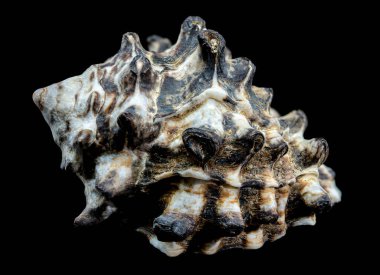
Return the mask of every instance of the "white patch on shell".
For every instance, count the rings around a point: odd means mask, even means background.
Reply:
[[[121,154],[116,154],[104,155],[98,158],[97,162],[98,164],[96,167],[96,178],[100,179],[107,175],[111,171],[115,171],[116,175],[114,176],[118,178],[120,182],[127,182],[131,179],[132,173],[132,166],[133,162],[137,160],[136,155],[131,152],[125,151]]]
[[[231,186],[239,188],[240,187],[241,187],[242,182],[241,184],[240,176],[241,166],[240,166],[235,169],[228,172],[225,177],[225,182]]]
[[[322,196],[327,195],[326,191],[322,188],[318,181],[317,177],[313,175],[304,175],[298,178],[296,184],[300,186],[300,193],[303,198],[303,199],[307,205],[311,205],[312,204],[322,197]]]
[[[217,253],[219,251],[221,244],[222,239],[218,239],[218,240],[212,242],[206,243],[202,249],[202,252],[207,255],[211,255]]]
[[[164,212],[179,213],[183,213],[196,216],[197,217],[200,215],[203,209],[206,202],[205,196],[207,185],[203,181],[190,179],[189,181],[182,180],[178,185],[178,190],[173,194],[167,207]]]
[[[265,184],[265,188],[275,188],[279,187],[279,185],[278,181],[274,178],[272,169],[270,168],[272,167],[266,167],[261,173],[257,175],[257,179],[264,183]]]
[[[241,211],[239,201],[239,189],[237,188],[227,186],[223,186],[221,191],[221,195],[219,196],[223,199],[217,201],[217,210],[218,214],[224,214],[230,212],[234,212],[238,214],[239,216],[241,215]]]
[[[163,242],[159,241],[155,235],[153,237],[149,239],[150,243],[156,248],[170,257],[175,257],[183,253],[183,252],[187,249],[176,242]]]
[[[261,199],[260,210],[267,212],[276,212],[277,208],[277,204],[275,196],[276,190],[273,188],[266,188],[262,190],[261,189],[260,195]]]
[[[194,168],[190,168],[186,170],[180,171],[178,173],[181,177],[188,178],[192,178],[202,180],[206,180],[204,181],[210,180],[210,176],[205,173],[201,168],[195,167]]]
[[[337,203],[341,201],[341,195],[342,195],[341,191],[337,188],[334,178],[330,173],[328,169],[325,165],[323,165],[319,168],[326,176],[327,174],[327,179],[323,180],[320,180],[320,183],[323,188],[328,194],[332,203]]]
[[[281,226],[282,231],[279,232],[275,235],[271,237],[271,241],[274,241],[279,239],[284,236],[285,236],[287,228],[286,219],[286,214],[285,216],[289,192],[289,188],[290,187],[286,186],[278,190],[277,195],[277,212],[279,216],[276,223],[277,226]]]
[[[283,142],[283,138],[279,133],[277,129],[269,129],[265,131],[266,142],[270,145],[274,145],[279,144],[282,140]]]
[[[247,233],[246,238],[246,248],[249,249],[258,249],[262,247],[265,241],[263,229],[262,231],[261,227],[260,229]]]
[[[294,227],[298,226],[302,226],[306,225],[313,226],[316,224],[316,215],[314,214],[308,217],[304,217],[300,218],[297,220],[291,223],[290,226]]]
[[[239,138],[240,137],[247,133],[248,130],[252,128],[249,122],[246,117],[240,114],[236,113],[231,113],[232,115],[232,117],[231,117],[235,127],[236,127],[236,134]]]
[[[144,228],[138,228],[137,231],[146,235],[151,245],[153,246],[170,257],[175,257],[181,254],[186,250],[187,246],[185,242],[177,243],[179,242],[163,242],[158,240],[156,235]]]
[[[337,203],[341,201],[341,198],[342,194],[340,190],[337,187],[334,180],[333,182],[332,180],[331,185],[331,186],[324,188],[328,194],[332,203]]]
[[[278,192],[277,207],[277,211],[279,215],[277,222],[283,224],[285,223],[285,215],[287,203],[288,202],[289,188],[288,186],[287,186],[279,190],[282,190]]]

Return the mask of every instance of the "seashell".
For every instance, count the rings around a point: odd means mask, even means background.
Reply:
[[[116,212],[127,218],[127,224],[145,235],[153,246],[169,256],[176,256],[186,251],[214,254],[220,250],[232,248],[258,249],[267,241],[274,241],[284,236],[288,227],[316,224],[316,215],[327,210],[341,199],[341,194],[334,181],[334,172],[323,164],[328,156],[328,145],[324,138],[305,140],[303,134],[307,125],[306,115],[300,109],[281,117],[270,105],[273,94],[271,89],[251,86],[256,67],[246,58],[232,58],[220,33],[207,29],[204,20],[198,17],[189,17],[183,22],[177,43],[172,46],[169,40],[158,36],[148,37],[149,51],[143,49],[136,33],[125,33],[120,50],[104,63],[91,66],[83,74],[35,91],[32,97],[50,127],[55,141],[62,151],[62,168],[73,170],[85,185],[86,207],[73,223],[79,226],[93,225],[105,220]]]

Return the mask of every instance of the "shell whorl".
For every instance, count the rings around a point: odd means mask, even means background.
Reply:
[[[103,64],[93,65],[80,75],[38,90],[33,95],[33,99],[51,128],[54,139],[62,151],[61,167],[75,172],[85,185],[86,207],[75,220],[76,225],[93,225],[105,220],[117,211],[128,217],[130,225],[146,235],[153,246],[170,256],[176,256],[188,250],[211,255],[222,249],[235,248],[258,249],[268,240],[273,241],[285,235],[287,228],[300,225],[314,225],[318,214],[340,201],[341,194],[334,181],[335,173],[323,164],[328,156],[328,143],[322,138],[307,140],[302,137],[307,125],[306,115],[300,109],[281,117],[270,105],[273,95],[272,89],[252,86],[255,67],[247,58],[232,58],[224,39],[219,33],[207,29],[204,20],[198,17],[189,17],[184,22],[177,42],[173,46],[168,39],[157,36],[148,37],[149,51],[143,48],[136,33],[127,33],[123,36],[120,50]]]

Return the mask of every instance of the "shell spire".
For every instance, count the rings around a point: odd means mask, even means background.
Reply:
[[[73,223],[78,226],[94,225],[107,219],[116,212],[128,219],[128,225],[145,235],[153,246],[169,256],[177,256],[186,251],[214,254],[220,250],[232,248],[258,249],[267,241],[274,241],[284,236],[288,228],[300,225],[315,225],[317,215],[329,209],[341,199],[341,194],[335,183],[333,170],[324,165],[329,151],[327,142],[322,138],[306,140],[303,135],[307,125],[306,115],[300,109],[281,117],[271,106],[273,89],[253,86],[252,82],[256,68],[248,58],[233,58],[222,35],[206,28],[205,21],[198,17],[189,17],[183,22],[177,42],[173,46],[168,39],[155,35],[148,38],[148,50],[144,49],[137,34],[128,32],[123,36],[120,50],[104,63],[91,66],[83,74],[35,91],[32,98],[51,128],[54,140],[62,151],[62,167],[76,173],[85,186],[86,207]]]

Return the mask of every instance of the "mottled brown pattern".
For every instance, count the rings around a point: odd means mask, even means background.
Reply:
[[[178,41],[173,47],[168,39],[153,35],[148,40],[150,52],[143,48],[136,33],[127,33],[123,36],[120,50],[104,63],[92,66],[83,74],[36,91],[33,95],[33,100],[44,116],[52,131],[55,140],[62,150],[62,168],[75,172],[85,184],[86,208],[74,221],[77,226],[95,225],[105,220],[116,212],[133,228],[146,235],[152,245],[169,256],[176,256],[187,251],[213,254],[224,249],[237,248],[258,249],[267,241],[274,241],[284,236],[288,227],[315,224],[316,215],[327,210],[342,198],[335,184],[335,173],[323,164],[328,156],[328,145],[324,139],[304,139],[303,134],[307,125],[306,115],[299,109],[281,117],[270,106],[273,95],[272,89],[252,86],[255,67],[247,58],[232,58],[223,37],[219,33],[207,29],[204,20],[198,17],[189,17],[183,23]]]

